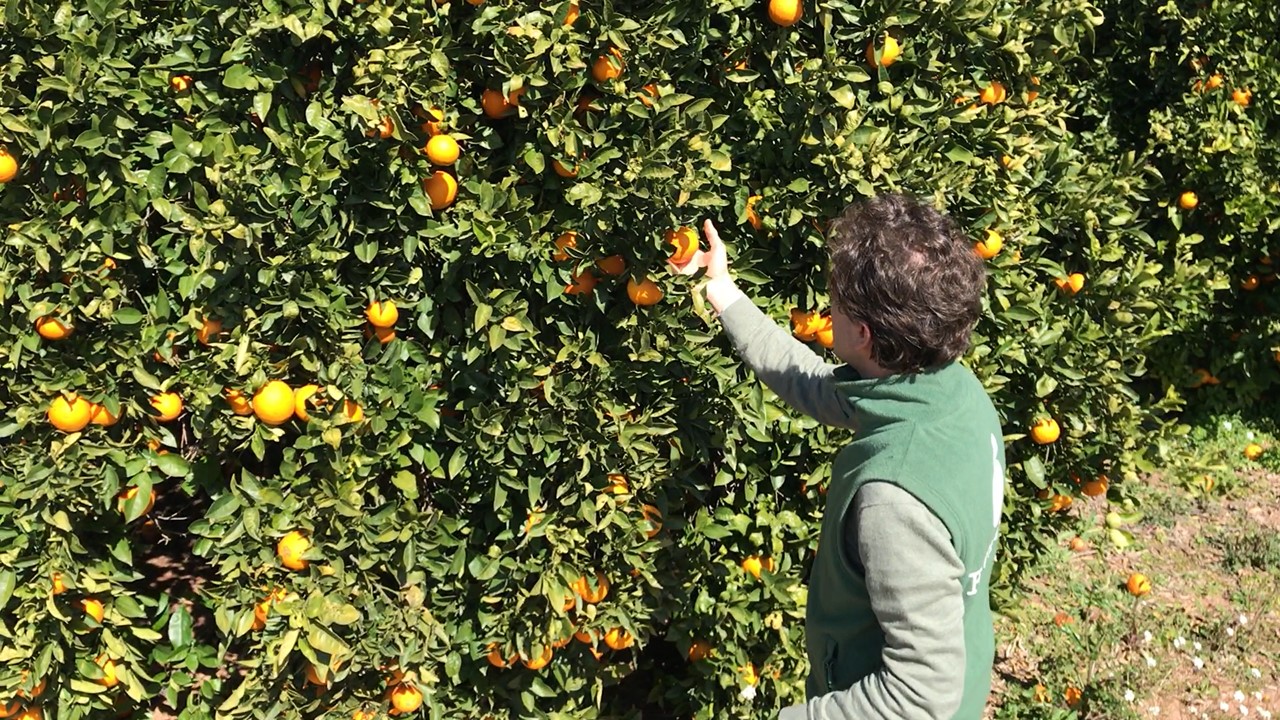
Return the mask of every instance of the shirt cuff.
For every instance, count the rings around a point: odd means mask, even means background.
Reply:
[[[807,711],[807,705],[802,704],[785,707],[779,712],[778,720],[807,720],[808,716]]]

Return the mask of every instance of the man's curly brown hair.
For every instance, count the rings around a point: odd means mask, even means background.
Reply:
[[[872,359],[891,372],[912,373],[939,367],[960,358],[968,348],[972,330],[980,314],[986,279],[985,264],[974,250],[973,244],[948,216],[916,198],[900,194],[884,194],[850,205],[832,224],[826,236],[830,258],[829,286],[833,307],[870,327]]]

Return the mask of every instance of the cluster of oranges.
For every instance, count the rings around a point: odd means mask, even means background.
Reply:
[[[834,339],[833,320],[830,313],[818,311],[805,311],[799,308],[793,308],[790,314],[793,335],[798,339],[804,342],[817,342],[825,348],[831,349],[834,345]]]

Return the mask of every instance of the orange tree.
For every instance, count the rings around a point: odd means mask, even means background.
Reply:
[[[1221,288],[1205,281],[1220,261],[1169,226],[1153,150],[1110,127],[1092,54],[1104,12],[1091,1],[958,0],[934,11],[891,0],[804,2],[800,11],[764,2],[369,2],[165,3],[90,0],[81,7],[12,2],[3,9],[0,186],[0,362],[3,366],[0,474],[0,714],[43,708],[61,718],[140,716],[156,705],[198,717],[374,717],[388,710],[442,717],[627,714],[643,707],[678,715],[747,717],[802,696],[804,570],[813,552],[829,456],[848,437],[793,415],[744,371],[685,281],[662,270],[679,230],[712,216],[725,228],[742,281],[766,310],[824,351],[826,296],[822,228],[851,199],[897,189],[932,197],[970,231],[994,279],[969,363],[992,391],[1006,425],[1011,474],[1001,587],[1047,542],[1077,493],[1121,495],[1162,439],[1181,397],[1164,383],[1186,380],[1178,351],[1146,355],[1190,331]]]

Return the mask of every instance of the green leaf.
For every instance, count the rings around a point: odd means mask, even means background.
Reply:
[[[184,605],[179,604],[170,615],[167,630],[169,642],[176,648],[184,648],[193,644],[193,621],[191,616]]]
[[[165,475],[175,478],[185,478],[191,476],[191,469],[189,463],[181,457],[173,453],[168,453],[164,454],[158,454],[155,458],[155,464]]]
[[[223,81],[224,86],[232,89],[253,90],[258,88],[259,84],[252,72],[246,65],[241,64],[237,64],[228,68],[224,74]],[[262,113],[259,113],[260,117],[266,118]]]

